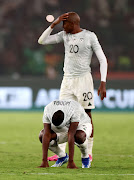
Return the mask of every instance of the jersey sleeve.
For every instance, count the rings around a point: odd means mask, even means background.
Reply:
[[[45,123],[50,124],[50,121],[47,115],[47,109],[45,107],[44,111],[43,118],[42,120],[44,124]]]
[[[56,35],[56,42],[58,43],[63,42],[63,37],[64,31],[62,31],[60,32],[54,35]]]
[[[101,49],[101,46],[95,33],[92,32],[91,35],[91,45],[93,49],[94,53],[95,52],[99,49]]]
[[[71,122],[80,122],[80,113],[77,109],[73,114],[71,118]]]
[[[42,34],[39,38],[38,41],[39,44],[45,45],[50,44],[54,44],[59,43],[63,41],[63,33],[65,32],[62,31],[56,34],[52,35],[50,35],[53,29],[50,27],[48,27]]]
[[[105,55],[100,44],[96,35],[94,35],[96,34],[92,32],[91,39],[91,43],[93,50],[95,53],[98,59],[100,64],[100,68],[101,80],[102,81],[106,82],[107,72],[107,60]]]
[[[51,44],[55,44],[58,43],[63,42],[63,32],[59,32],[59,33],[52,35],[48,36],[48,37],[43,43],[43,45]]]

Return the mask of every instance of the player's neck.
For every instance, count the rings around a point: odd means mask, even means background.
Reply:
[[[75,28],[74,29],[71,33],[71,34],[75,34],[81,32],[83,30],[79,27]]]

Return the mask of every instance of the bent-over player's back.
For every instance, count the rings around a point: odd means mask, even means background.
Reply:
[[[82,106],[77,102],[73,100],[56,100],[52,102],[45,107],[44,112],[43,119],[43,123],[48,123],[52,124],[52,118],[54,113],[60,110],[64,113],[64,119],[62,123],[58,128],[69,127],[71,121],[72,122],[79,122],[80,124],[83,123],[88,123],[86,122],[90,123],[90,119],[86,113],[85,112]]]

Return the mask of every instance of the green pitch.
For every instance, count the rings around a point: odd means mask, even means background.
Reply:
[[[75,147],[75,162],[79,169],[67,169],[66,164],[61,167],[57,168],[46,168],[41,169],[36,167],[41,164],[42,154],[42,148],[40,143],[38,140],[38,135],[43,126],[42,123],[42,117],[43,113],[38,112],[34,113],[26,112],[25,113],[19,112],[0,112],[0,179],[3,180],[7,179],[12,180],[21,180],[25,179],[27,180],[31,179],[40,180],[47,180],[51,179],[56,180],[62,179],[61,180],[67,179],[72,180],[80,179],[85,180],[101,180],[105,179],[110,180],[123,180],[134,179],[134,113],[93,113],[93,120],[95,129],[94,138],[93,158],[92,167],[89,169],[81,169],[81,161],[79,148]],[[50,162],[49,165],[51,166],[54,162]],[[50,151],[48,155],[53,155]]]

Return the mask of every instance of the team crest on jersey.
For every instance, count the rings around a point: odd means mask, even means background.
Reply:
[[[80,38],[80,41],[83,42],[84,40],[84,38]]]
[[[66,41],[69,42],[69,37],[66,37]]]

